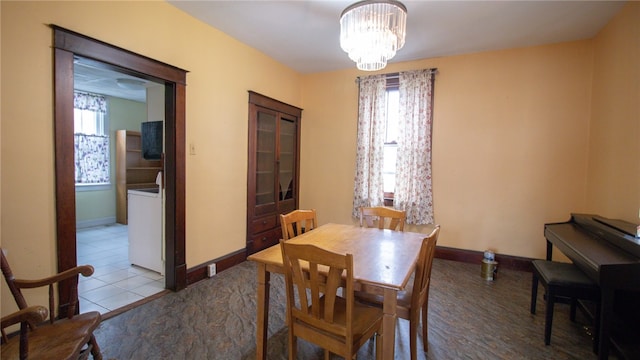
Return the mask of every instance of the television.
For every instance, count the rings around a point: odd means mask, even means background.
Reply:
[[[142,157],[147,160],[161,160],[163,151],[163,121],[149,121],[141,123],[141,127]]]

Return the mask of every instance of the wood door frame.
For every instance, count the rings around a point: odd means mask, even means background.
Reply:
[[[176,291],[185,288],[187,277],[185,255],[185,123],[186,71],[178,68],[54,25],[49,25],[53,28],[54,56],[54,97],[56,205],[56,223],[58,272],[77,266],[74,149],[73,93],[74,87],[73,75],[74,57],[78,56],[95,61],[94,65],[165,84],[165,252],[166,288]],[[69,301],[68,284],[62,283],[59,292],[59,302],[61,309],[65,309]]]

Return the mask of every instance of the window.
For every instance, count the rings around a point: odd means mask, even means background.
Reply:
[[[74,111],[75,181],[77,190],[97,190],[110,185],[110,154],[108,122],[106,118],[107,108],[106,98],[98,95],[74,92]]]
[[[433,99],[434,69],[419,70],[403,72],[393,75],[373,75],[359,79],[358,137],[357,142],[356,167],[354,190],[353,215],[357,217],[360,207],[385,205],[406,211],[408,224],[426,224],[433,223],[433,206],[431,186],[431,136]]]
[[[397,86],[391,88],[387,83],[386,98],[386,123],[384,139],[384,147],[383,168],[382,172],[384,184],[383,186],[384,198],[384,202],[385,206],[393,206],[393,194],[395,191],[395,178],[397,151],[398,119],[399,117],[399,92]]]

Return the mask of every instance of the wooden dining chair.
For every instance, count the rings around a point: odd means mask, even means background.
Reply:
[[[92,266],[88,265],[78,266],[46,278],[35,280],[23,280],[15,279],[4,253],[0,247],[1,269],[6,282],[20,310],[16,312],[3,317],[1,321],[2,333],[1,359],[87,359],[90,353],[94,359],[102,359],[101,352],[93,333],[100,323],[101,319],[100,313],[95,311],[75,315],[78,304],[77,286],[79,273],[86,277],[92,275],[94,270]],[[65,316],[60,314],[56,317],[55,309],[54,284],[64,280],[71,281],[70,299]],[[49,294],[49,309],[42,306],[29,306],[20,289],[30,289],[48,286]],[[4,329],[15,324],[20,324],[20,335],[8,337]]]
[[[280,220],[282,231],[282,239],[287,240],[308,231],[312,230],[318,226],[316,211],[315,209],[308,210],[295,210],[287,214],[280,214]]]
[[[411,360],[417,360],[417,337],[418,325],[420,322],[420,313],[422,313],[422,335],[424,352],[428,352],[428,304],[431,272],[440,226],[436,225],[432,231],[427,237],[423,239],[417,263],[412,286],[410,286],[408,290],[399,292],[397,300],[397,316],[410,321],[410,342]],[[358,301],[367,304],[375,305],[382,308],[383,304],[383,297],[380,295],[376,295],[360,292],[356,292],[356,297]]]
[[[330,352],[339,355],[346,359],[352,359],[363,344],[376,334],[381,334],[383,311],[379,308],[354,302],[353,256],[349,254],[343,255],[334,253],[309,244],[295,244],[282,240],[280,241],[285,274],[287,301],[287,319],[289,335],[289,360],[296,359],[297,347],[297,337],[316,344],[325,350],[325,360],[329,360]],[[380,336],[376,336],[376,358],[381,359],[381,343]],[[297,293],[299,302],[295,302]]]
[[[360,207],[360,226],[377,227],[380,229],[388,229],[402,231],[404,230],[406,215],[405,210],[396,210],[391,208],[379,206],[381,207]]]

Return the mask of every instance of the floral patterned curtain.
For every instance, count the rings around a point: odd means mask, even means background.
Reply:
[[[86,93],[78,92],[74,92],[74,108],[82,110],[89,110],[97,112],[106,113],[107,111],[107,102],[105,97],[98,95]]]
[[[383,178],[382,173],[384,154],[384,138],[386,123],[386,75],[374,75],[359,79],[359,107],[356,164],[354,188],[353,213],[354,218],[359,216],[359,208],[365,206],[380,206],[384,205],[383,194]]]
[[[103,135],[79,133],[74,133],[75,159],[75,180],[76,184],[102,184],[110,182],[110,166],[109,162],[110,158],[109,139],[109,135]],[[89,110],[104,115],[107,111],[107,102],[105,97],[86,93],[74,92],[74,108],[82,110]]]
[[[400,111],[398,127],[397,152],[395,175],[394,208],[406,210],[408,224],[434,224],[431,170],[431,151],[434,69],[419,70],[399,73],[399,103]],[[384,155],[384,138],[386,130],[386,85],[387,75],[375,75],[360,79],[358,131],[356,169],[354,191],[353,216],[358,217],[360,206],[384,206],[383,193],[383,178],[382,174]]]
[[[433,95],[434,73],[432,69],[402,72],[399,76],[399,90],[400,114],[398,128],[398,148],[397,152],[394,203],[394,207],[406,210],[406,221],[410,224],[429,224],[434,222],[433,209],[431,161],[431,142],[433,115]]]
[[[109,152],[109,137],[100,135],[74,134],[75,152],[75,182],[78,184],[90,184],[109,183],[110,179]]]

